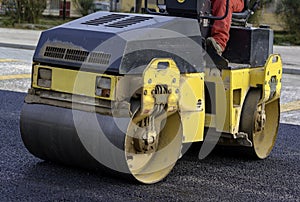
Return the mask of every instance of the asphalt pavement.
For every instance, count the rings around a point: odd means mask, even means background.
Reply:
[[[40,160],[29,153],[25,148],[21,140],[19,129],[19,116],[25,94],[7,91],[0,91],[0,132],[1,136],[0,147],[1,158],[0,163],[0,201],[130,201],[248,201],[300,201],[300,165],[299,134],[300,126],[295,125],[281,124],[276,145],[270,156],[264,160],[253,160],[246,158],[239,153],[222,148],[218,148],[211,154],[203,160],[198,160],[199,145],[196,145],[178,161],[175,167],[165,180],[153,185],[142,185],[127,181],[123,178],[98,171],[89,171],[72,168]]]

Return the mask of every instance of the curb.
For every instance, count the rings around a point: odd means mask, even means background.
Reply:
[[[285,68],[283,68],[283,74],[287,74],[300,75],[300,69]]]
[[[35,50],[36,48],[36,46],[29,45],[19,44],[4,43],[0,43],[0,47],[12,48],[19,49],[31,50]]]

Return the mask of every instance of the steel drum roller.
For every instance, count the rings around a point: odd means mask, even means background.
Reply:
[[[135,141],[141,141],[132,137],[134,128],[142,128],[139,123],[133,123],[130,118],[116,118],[99,114],[39,104],[25,104],[22,109],[21,116],[21,130],[22,138],[27,149],[34,155],[45,160],[49,160],[69,165],[92,169],[108,169],[115,172],[121,173],[126,177],[134,176],[139,181],[146,183],[153,183],[159,181],[169,173],[175,164],[180,154],[182,138],[180,134],[180,119],[177,113],[170,116],[165,120],[157,118],[156,125],[162,129],[157,140],[157,147],[146,152],[142,151],[137,152],[133,143]]]

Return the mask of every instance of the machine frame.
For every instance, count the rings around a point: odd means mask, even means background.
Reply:
[[[153,53],[148,51],[131,54],[121,54],[123,58],[110,65],[109,58],[120,49],[106,48],[113,53],[95,52],[73,49],[75,41],[84,45],[93,43],[87,39],[98,30],[92,26],[102,26],[103,30],[115,30],[119,28],[126,30],[128,26],[144,23],[144,27],[159,26],[180,31],[180,26],[174,26],[175,22],[194,29],[195,25],[199,25],[199,33],[210,26],[210,20],[220,20],[227,16],[208,16],[203,16],[208,0],[192,1],[198,3],[192,12],[182,7],[191,16],[181,13],[179,17],[163,17],[169,12],[173,14],[178,12],[167,7],[154,15],[106,13],[100,12],[91,16],[102,15],[95,19],[87,17],[61,27],[47,31],[42,35],[35,55],[32,70],[32,82],[22,110],[20,130],[25,145],[31,153],[42,159],[55,161],[66,164],[92,168],[107,167],[119,173],[124,173],[143,183],[150,184],[162,180],[172,169],[176,162],[183,154],[182,144],[205,141],[215,134],[219,134],[213,143],[240,147],[256,158],[263,159],[267,157],[274,146],[278,130],[280,109],[279,105],[282,73],[282,62],[280,56],[272,53],[272,32],[265,28],[254,29],[245,27],[240,28],[250,38],[241,48],[250,46],[252,49],[244,54],[239,61],[231,62],[232,55],[241,51],[233,49],[238,39],[233,40],[227,49],[228,60],[206,49],[201,65],[188,65],[184,59],[175,58],[163,51]],[[155,40],[120,41],[118,37],[116,43],[128,49],[134,49],[132,44],[144,46],[151,45]],[[127,71],[123,64],[136,64],[140,62],[139,53],[147,59],[146,66],[133,72]],[[191,61],[196,61],[198,56],[187,48],[182,50],[179,46],[177,51],[191,54]],[[258,50],[260,54],[255,54],[255,42],[260,39],[262,48]],[[85,28],[87,33],[83,41],[78,42],[77,38]],[[166,39],[166,48],[171,48],[176,39]],[[189,38],[202,46],[202,41],[192,34]],[[186,2],[173,0],[175,9]],[[86,61],[91,61],[84,70],[77,68]],[[111,38],[111,33],[103,31],[101,37]],[[102,65],[109,65],[106,71],[96,69]],[[59,41],[60,37],[65,40],[71,41]],[[121,33],[118,29],[116,36]],[[153,17],[158,14],[164,16]],[[92,37],[96,41],[101,39]],[[95,65],[95,61],[102,64]],[[164,43],[159,41],[158,46]],[[191,18],[197,19],[186,19],[181,17]],[[202,58],[201,48],[199,54]],[[207,133],[205,129],[212,131]]]

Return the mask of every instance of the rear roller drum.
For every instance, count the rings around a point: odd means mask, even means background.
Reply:
[[[280,107],[279,98],[269,103],[259,103],[261,96],[261,89],[250,90],[247,96],[244,104],[242,114],[241,116],[240,131],[247,133],[253,145],[251,148],[248,148],[247,153],[257,158],[262,159],[267,158],[275,144],[276,139],[278,131],[280,115]]]

